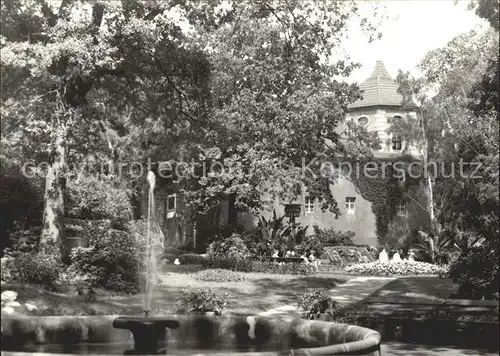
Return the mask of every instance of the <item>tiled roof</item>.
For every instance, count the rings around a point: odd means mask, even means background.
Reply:
[[[352,109],[375,106],[401,106],[402,97],[397,93],[398,85],[390,76],[385,67],[382,61],[377,61],[374,71],[369,78],[360,85],[360,88],[362,92],[362,99],[360,99],[348,106],[348,109]]]

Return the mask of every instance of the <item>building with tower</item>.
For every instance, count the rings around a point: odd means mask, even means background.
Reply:
[[[295,221],[310,226],[308,233],[312,233],[315,225],[323,229],[332,228],[339,231],[352,230],[355,234],[355,244],[376,246],[381,243],[381,237],[389,236],[393,239],[404,232],[390,231],[399,227],[400,231],[417,229],[426,224],[426,199],[421,180],[407,181],[405,177],[383,181],[353,179],[339,168],[337,180],[330,187],[333,196],[337,202],[340,212],[338,218],[331,212],[323,212],[318,201],[312,199],[305,193],[292,203],[301,205]],[[362,126],[369,132],[376,132],[381,142],[380,150],[373,150],[374,161],[380,162],[394,162],[402,158],[420,160],[421,154],[417,148],[409,145],[402,137],[388,133],[391,119],[417,119],[415,109],[402,107],[402,97],[398,92],[398,86],[394,79],[390,77],[382,61],[377,61],[371,76],[359,85],[363,96],[348,107],[344,125],[349,122]],[[173,191],[165,190],[157,196],[159,208],[157,215],[170,243],[176,245],[184,245],[195,239],[198,233],[192,223],[182,220],[176,211],[182,207],[182,202]],[[237,212],[238,222],[244,229],[249,230],[257,226],[258,218],[249,212]],[[223,225],[230,213],[229,204],[223,203],[215,216],[208,219],[219,219]],[[279,217],[285,214],[285,206],[275,202],[274,209]],[[263,211],[262,215],[269,219],[272,215],[273,211]]]

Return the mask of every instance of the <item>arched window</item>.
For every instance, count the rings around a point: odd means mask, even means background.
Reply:
[[[366,127],[369,123],[370,122],[369,118],[365,116],[362,116],[357,119],[358,126],[359,124],[362,127]]]

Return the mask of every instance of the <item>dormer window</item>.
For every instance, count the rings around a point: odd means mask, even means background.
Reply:
[[[367,127],[369,123],[369,121],[368,117],[364,116],[360,117],[357,120],[358,125],[359,125],[364,128],[365,127]]]

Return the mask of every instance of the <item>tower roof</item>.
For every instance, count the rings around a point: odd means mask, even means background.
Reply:
[[[394,106],[401,107],[402,96],[397,93],[398,86],[396,82],[392,79],[387,71],[383,62],[378,60],[370,77],[359,86],[362,92],[362,98],[347,107],[351,110],[352,109],[376,106]]]

